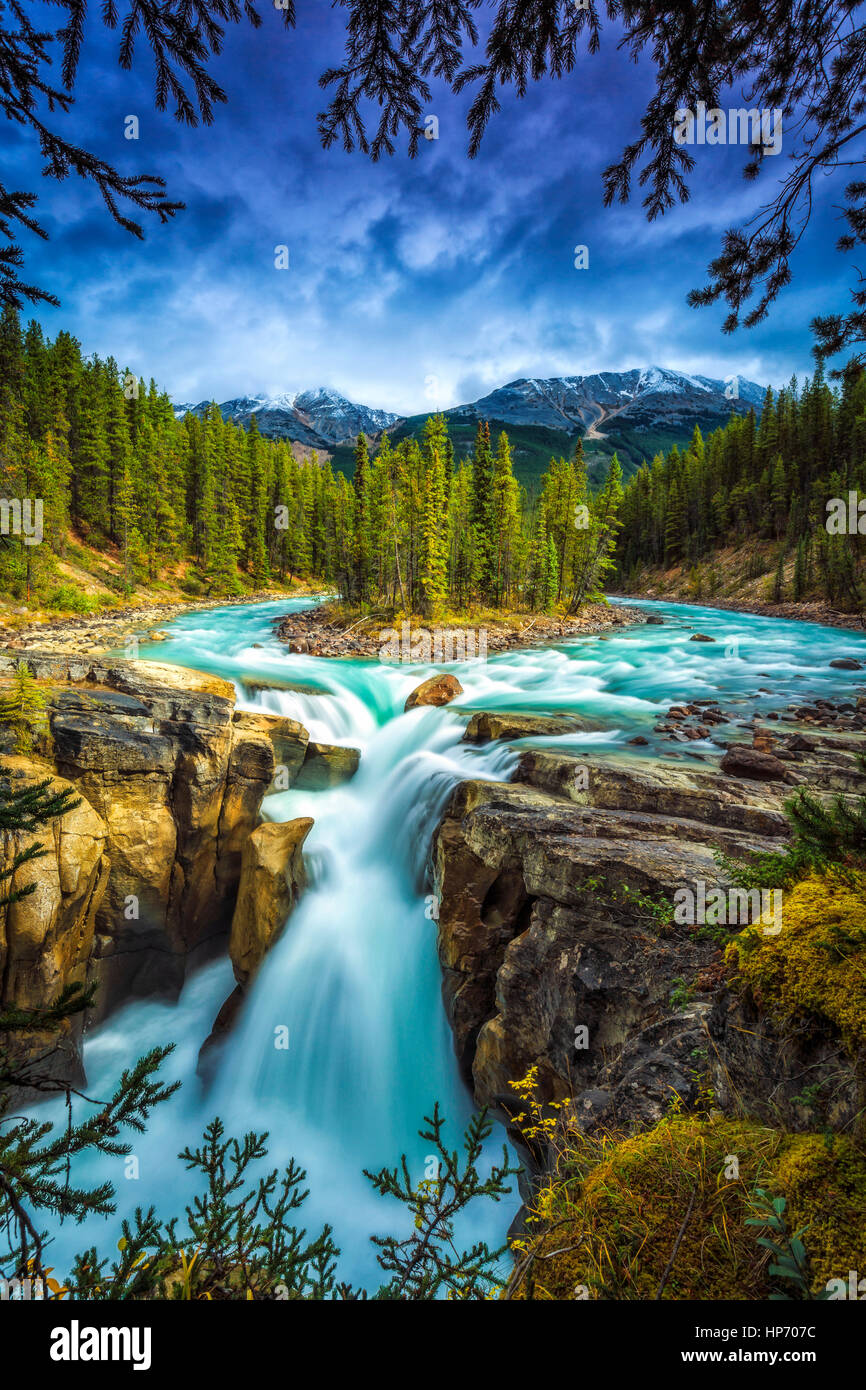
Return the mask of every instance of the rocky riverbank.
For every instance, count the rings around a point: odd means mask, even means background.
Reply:
[[[18,626],[0,623],[0,647],[22,653],[37,651],[44,654],[81,653],[100,654],[132,646],[136,641],[141,644],[164,640],[166,636],[158,626],[185,613],[287,598],[286,589],[258,591],[240,596],[140,604],[109,610],[96,616],[47,618],[30,622],[25,610],[21,610],[22,623]],[[305,596],[316,591],[299,585],[292,597]]]
[[[699,597],[689,590],[687,582],[678,585],[657,587],[649,586],[638,591],[611,591],[611,595],[626,600],[642,600],[702,607],[718,611],[749,613],[759,616],[806,622],[860,632],[866,631],[866,614],[856,614],[839,611],[819,600],[771,602],[755,600],[747,595],[728,600],[717,597]]]
[[[357,619],[346,618],[339,609],[329,604],[274,620],[275,635],[292,652],[329,657],[380,659],[388,646],[400,645],[403,660],[434,661],[459,660],[475,654],[482,643],[484,653],[550,644],[647,621],[642,610],[590,603],[578,616],[564,618],[541,615],[519,615],[509,618],[480,616],[476,624],[438,625],[420,618],[408,622],[376,616]]]

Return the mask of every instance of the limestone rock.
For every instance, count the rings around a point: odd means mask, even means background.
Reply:
[[[232,922],[229,949],[236,979],[243,987],[259,967],[264,956],[282,929],[305,883],[302,854],[303,844],[314,822],[307,816],[283,823],[264,823],[249,835],[244,847],[237,901]]]
[[[21,866],[3,887],[9,892],[35,882],[35,891],[17,901],[0,907],[0,1008],[15,1006],[33,1011],[51,1005],[69,984],[85,985],[94,938],[96,914],[106,890],[110,871],[105,823],[89,803],[82,799],[79,805],[34,832],[3,832],[2,859],[8,865],[18,852],[40,842],[45,852],[40,858]],[[83,1020],[79,1017],[66,1022],[60,1030],[60,1051],[51,1061],[52,1073],[77,1082],[83,1078],[76,1046]],[[23,758],[5,757],[3,769],[11,773],[13,786],[25,786],[45,779],[50,770]],[[19,1059],[36,1055],[58,1038],[37,1032],[17,1035],[9,1041],[9,1050]],[[53,777],[51,791],[72,789],[66,780]]]
[[[435,890],[439,899],[438,942],[446,1005],[461,1066],[473,1083],[476,1101],[507,1112],[515,1099],[510,1084],[536,1065],[543,1097],[556,1100],[599,1085],[635,1116],[664,1111],[675,1076],[687,1099],[694,1069],[688,1057],[699,1025],[668,1005],[676,981],[705,973],[715,950],[714,943],[681,933],[669,940],[659,933],[641,898],[667,896],[688,885],[725,886],[714,851],[735,855],[780,847],[789,831],[781,811],[781,794],[726,786],[712,772],[635,759],[576,758],[546,750],[524,754],[512,784],[465,782],[456,788],[434,840]],[[673,1020],[661,1040],[648,1036],[630,1061],[623,1050],[646,1029],[668,1016]],[[586,1047],[576,1046],[576,1030],[588,1030]],[[622,1074],[610,1069],[615,1058],[625,1057]],[[651,1075],[662,1079],[648,1090]]]
[[[298,721],[279,715],[263,712],[237,711],[233,716],[233,724],[246,733],[255,733],[267,735],[273,745],[276,763],[276,776],[269,790],[285,790],[293,786],[298,772],[303,764],[309,740],[309,732]]]
[[[28,652],[33,672],[54,685],[48,708],[53,766],[94,809],[104,826],[111,873],[96,915],[88,978],[98,984],[95,1012],[97,1019],[131,996],[176,995],[182,985],[189,951],[228,932],[238,883],[243,843],[257,823],[261,802],[274,777],[274,746],[268,734],[233,722],[235,687],[223,679],[164,665]],[[0,651],[0,675],[13,656]]]
[[[577,715],[556,716],[483,712],[472,714],[463,737],[465,742],[481,744],[500,739],[512,740],[535,736],[552,736],[572,733],[587,729],[589,725]]]

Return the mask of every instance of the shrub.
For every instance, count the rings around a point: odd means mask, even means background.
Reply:
[[[55,611],[71,613],[82,616],[90,616],[95,610],[96,604],[93,598],[71,584],[61,584],[51,591],[46,598],[46,607]]]

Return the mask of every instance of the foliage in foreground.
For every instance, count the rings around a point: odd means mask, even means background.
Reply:
[[[7,1276],[44,1278],[48,1297],[106,1300],[265,1300],[368,1299],[369,1293],[337,1279],[339,1252],[328,1224],[312,1238],[294,1222],[308,1195],[305,1171],[292,1160],[283,1171],[260,1168],[267,1155],[267,1133],[248,1133],[240,1140],[227,1136],[219,1117],[206,1126],[201,1144],[178,1155],[187,1168],[199,1174],[203,1184],[181,1218],[161,1219],[152,1206],[124,1219],[116,1257],[110,1258],[93,1246],[76,1256],[68,1276],[61,1285],[42,1260],[48,1235],[37,1231],[31,1210],[80,1221],[92,1213],[109,1214],[115,1210],[113,1189],[108,1182],[90,1190],[70,1185],[68,1159],[88,1147],[120,1157],[130,1149],[115,1139],[123,1123],[142,1131],[147,1112],[175,1089],[153,1079],[168,1049],[153,1052],[122,1078],[115,1100],[86,1125],[72,1126],[49,1139],[51,1125],[19,1120],[0,1141],[0,1222],[19,1233],[17,1248],[11,1240],[0,1268]],[[437,1175],[413,1182],[404,1156],[399,1167],[366,1174],[377,1191],[400,1202],[412,1220],[408,1235],[373,1237],[380,1265],[389,1277],[371,1296],[378,1300],[484,1299],[497,1296],[505,1285],[498,1266],[506,1247],[492,1250],[481,1240],[461,1250],[455,1240],[455,1220],[480,1196],[496,1201],[511,1191],[506,1179],[518,1171],[509,1164],[507,1150],[484,1177],[477,1167],[493,1124],[484,1114],[471,1118],[464,1136],[462,1157],[445,1144],[443,1117],[436,1106],[420,1135],[437,1150]]]
[[[783,852],[754,853],[745,860],[734,860],[721,854],[717,855],[718,863],[736,885],[749,889],[786,889],[813,873],[825,874],[832,871],[836,878],[857,887],[866,868],[866,793],[855,798],[838,795],[825,802],[807,789],[800,786],[785,802],[785,813],[792,832],[791,841]],[[866,752],[857,754],[857,767],[866,777]]]
[[[847,1278],[849,1269],[863,1268],[866,1250],[862,1211],[866,1195],[866,1156],[848,1135],[787,1134],[750,1120],[727,1118],[717,1111],[685,1115],[675,1103],[669,1115],[648,1131],[629,1138],[610,1134],[584,1135],[566,1112],[550,1123],[537,1106],[529,1127],[546,1131],[553,1153],[551,1166],[528,1209],[525,1234],[512,1244],[517,1262],[505,1297],[535,1300],[698,1300],[826,1297],[828,1281]]]

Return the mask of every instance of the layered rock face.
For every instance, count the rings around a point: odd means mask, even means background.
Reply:
[[[233,722],[234,689],[227,681],[165,667],[121,665],[96,674],[106,687],[87,685],[59,691],[52,699],[50,718],[54,764],[104,820],[112,868],[106,893],[97,913],[93,971],[100,984],[98,1009],[101,1014],[129,996],[177,992],[183,981],[188,954],[207,939],[225,934],[230,923],[244,842],[254,827],[275,767],[274,749],[266,734]]]
[[[150,663],[91,661],[27,655],[35,676],[52,683],[48,709],[51,736],[30,768],[33,776],[55,770],[83,799],[80,809],[37,835],[53,852],[28,873],[40,884],[36,893],[11,908],[0,965],[9,1000],[30,1006],[48,1002],[79,972],[98,982],[96,1011],[98,1018],[131,996],[178,993],[191,951],[229,933],[245,847],[258,821],[262,798],[272,786],[278,763],[296,774],[303,765],[309,736],[301,726],[275,716],[236,713],[234,686],[213,676]],[[38,930],[43,943],[35,948],[29,988],[15,965],[21,949],[13,943]],[[79,895],[53,909],[45,896],[52,883],[81,886]],[[100,884],[98,896],[86,887],[92,879]],[[0,674],[13,662],[0,656]]]
[[[54,1001],[68,984],[85,985],[94,943],[96,916],[108,886],[110,861],[106,852],[107,830],[104,821],[85,800],[37,832],[4,832],[2,839],[3,861],[10,864],[17,854],[41,843],[44,855],[20,867],[4,884],[4,891],[11,895],[35,881],[35,891],[0,908],[0,1011],[15,1008],[34,1011]],[[50,1043],[59,1049],[48,1065],[52,1073],[82,1080],[77,1048],[81,1018],[61,1026],[60,1034],[31,1032],[6,1045],[14,1056],[36,1057]],[[44,780],[44,772],[23,758],[5,757],[4,767],[16,789]],[[54,777],[50,789],[54,794],[70,788],[69,782]]]
[[[468,782],[457,787],[435,837],[433,857],[444,995],[460,1061],[478,1102],[512,1115],[516,1107],[512,1084],[536,1066],[541,1098],[561,1101],[573,1095],[581,1123],[635,1131],[657,1122],[676,1094],[687,1104],[695,1099],[701,1076],[712,1075],[719,1094],[748,1093],[752,1112],[797,1121],[795,1098],[804,1066],[832,1064],[815,1043],[779,1066],[780,1041],[765,1023],[759,1031],[724,987],[719,942],[708,932],[675,924],[657,911],[680,890],[729,888],[716,853],[733,857],[783,848],[789,832],[781,806],[791,787],[784,782],[740,782],[709,767],[615,755],[582,758],[548,750],[523,755],[511,784]],[[809,785],[830,788],[845,780],[855,754],[836,745],[806,754]],[[854,1105],[856,1087],[848,1076],[837,1086],[841,1111]]]

